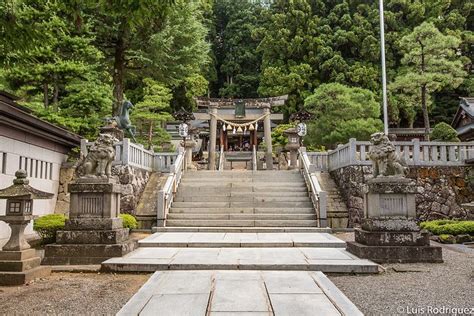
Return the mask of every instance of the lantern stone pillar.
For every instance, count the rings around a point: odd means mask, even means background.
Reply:
[[[264,115],[266,115],[264,119],[264,138],[266,146],[266,151],[265,155],[266,163],[267,170],[272,170],[273,168],[272,144],[271,131],[270,105],[265,105],[263,109],[264,111],[263,110]]]
[[[290,128],[284,131],[288,138],[288,142],[285,147],[285,149],[289,150],[290,154],[290,164],[288,168],[289,169],[296,169],[297,165],[297,162],[298,150],[300,147],[300,136],[299,136],[296,128]]]
[[[209,162],[208,166],[209,170],[216,170],[216,151],[217,129],[217,119],[215,115],[217,115],[217,107],[211,105],[209,108],[211,116],[210,121],[210,131],[209,152]]]
[[[53,197],[53,194],[41,191],[33,188],[29,186],[29,181],[26,177],[27,174],[25,170],[18,170],[15,174],[16,178],[13,182],[13,185],[0,191],[0,199],[7,199],[5,216],[0,216],[0,220],[5,222],[10,225],[11,230],[11,234],[9,239],[0,252],[0,285],[19,285],[24,284],[36,278],[46,276],[51,273],[51,268],[40,266],[41,258],[36,255],[36,251],[32,249],[26,240],[24,234],[25,227],[34,219],[33,212],[33,199],[48,199]]]

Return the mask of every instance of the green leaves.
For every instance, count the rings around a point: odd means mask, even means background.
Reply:
[[[309,134],[306,138],[310,141],[311,145],[331,147],[338,143],[344,143],[353,137],[359,140],[369,140],[370,134],[382,130],[382,123],[379,118],[380,114],[380,108],[375,99],[375,95],[370,91],[365,89],[348,87],[337,83],[320,85],[305,101],[305,108],[314,114],[314,119],[309,126]]]

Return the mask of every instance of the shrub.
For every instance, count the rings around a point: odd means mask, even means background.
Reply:
[[[420,224],[420,227],[429,231],[436,235],[440,235],[444,234],[455,235],[467,234],[474,235],[474,221],[468,221],[446,220],[435,220],[431,221],[427,221]]]
[[[42,216],[34,220],[33,228],[38,234],[41,238],[43,244],[46,244],[55,242],[56,232],[64,228],[66,219],[65,215],[61,214],[51,214]]]
[[[437,141],[455,142],[459,142],[460,141],[457,134],[457,131],[448,124],[444,122],[443,122],[436,124],[434,128],[431,135],[432,140]]]
[[[119,217],[122,218],[123,222],[123,227],[125,228],[134,229],[138,227],[138,225],[137,221],[135,217],[129,214],[120,214]]]

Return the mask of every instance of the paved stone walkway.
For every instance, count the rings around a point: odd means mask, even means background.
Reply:
[[[190,315],[194,316],[215,315],[262,315],[293,316],[316,315],[320,316],[329,315],[345,315],[356,316],[362,314],[352,302],[340,291],[333,284],[322,272],[293,271],[165,271],[155,273],[121,310],[117,315],[158,315],[163,316]]]
[[[260,232],[256,233],[208,232],[171,232],[169,233],[156,233],[144,239],[139,241],[140,247],[320,247],[345,248],[345,242],[327,233],[293,233],[289,232],[275,233]]]
[[[156,233],[140,242],[138,249],[123,257],[110,259],[102,263],[104,270],[120,272],[151,272],[159,270],[212,270],[216,269],[225,270],[297,270],[345,273],[378,273],[378,265],[368,260],[360,259],[341,248],[344,242],[326,233],[206,233],[202,232],[190,233]]]

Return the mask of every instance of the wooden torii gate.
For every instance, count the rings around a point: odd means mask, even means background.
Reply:
[[[242,119],[239,113],[235,113],[234,118],[222,117],[218,117],[218,108],[235,108],[236,104],[243,104],[247,107],[257,108],[262,110],[261,116],[253,117],[246,117],[247,120],[257,119],[262,119],[264,127],[264,139],[266,146],[266,151],[265,156],[267,169],[269,170],[273,169],[272,149],[271,126],[271,108],[274,106],[279,106],[284,105],[286,100],[288,99],[288,95],[267,98],[245,99],[225,99],[201,97],[195,97],[198,106],[204,107],[208,107],[208,114],[205,118],[210,120],[210,135],[209,139],[210,143],[209,150],[209,170],[216,170],[216,152],[217,130],[217,121],[220,120],[224,121],[228,119],[236,120],[237,119]]]

